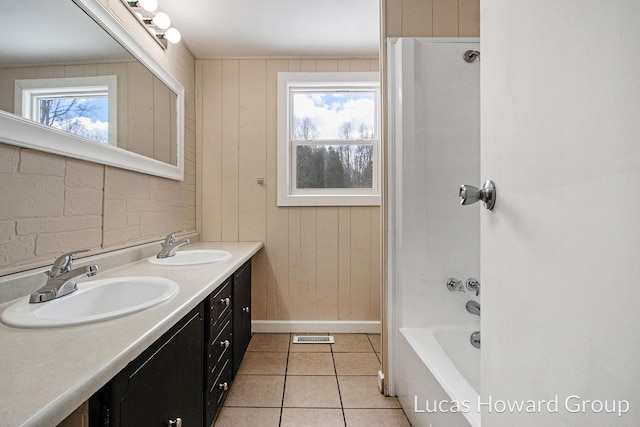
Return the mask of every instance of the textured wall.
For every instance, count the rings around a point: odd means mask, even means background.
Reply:
[[[254,258],[253,277],[253,318],[260,320],[380,320],[380,207],[278,207],[276,203],[277,147],[277,71],[377,71],[378,59],[222,59],[197,61],[198,111],[198,157],[201,170],[201,225],[202,239],[212,241],[264,241],[265,249]],[[265,177],[265,185],[256,184],[256,177]]]
[[[50,263],[59,253],[80,248],[108,249],[131,245],[157,239],[171,230],[195,230],[195,60],[183,44],[171,45],[163,51],[118,0],[104,0],[110,9],[156,58],[185,88],[185,181],[180,182],[16,147],[0,143],[0,219],[0,275]]]

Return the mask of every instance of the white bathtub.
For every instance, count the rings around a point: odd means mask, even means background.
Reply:
[[[397,366],[398,384],[396,392],[406,414],[414,427],[442,427],[467,426],[480,427],[480,414],[477,409],[480,386],[480,350],[473,347],[469,340],[471,333],[479,328],[471,326],[467,327],[401,328],[398,339]]]

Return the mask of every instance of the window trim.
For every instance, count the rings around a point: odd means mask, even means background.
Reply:
[[[117,111],[118,105],[117,92],[117,75],[104,75],[102,76],[32,79],[19,79],[15,81],[15,90],[14,105],[16,113],[27,119],[38,122],[37,105],[38,100],[50,96],[74,96],[79,97],[99,93],[106,93],[108,100],[108,140],[106,144],[117,148]],[[104,144],[104,142],[93,141]],[[91,141],[93,140],[82,137]]]
[[[277,178],[277,206],[380,206],[380,143],[381,139],[380,128],[380,85],[378,72],[278,72],[278,124],[277,131],[278,153]],[[377,93],[376,132],[377,138],[372,140],[323,140],[303,141],[291,139],[291,98],[294,90],[315,89],[334,89],[339,87],[361,89],[374,89]],[[295,189],[295,157],[293,153],[297,145],[366,145],[372,143],[374,152],[373,189],[356,188],[324,189]]]

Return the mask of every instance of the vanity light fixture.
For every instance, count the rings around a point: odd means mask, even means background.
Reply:
[[[152,18],[152,23],[158,27],[163,30],[167,30],[170,26],[171,22],[169,16],[164,12],[159,12]]]
[[[181,34],[177,29],[171,26],[171,21],[168,15],[164,12],[158,10],[158,4],[157,0],[120,0],[125,4],[129,10],[147,30],[161,46],[165,49],[167,48],[167,41],[173,43],[178,43],[181,39]]]
[[[128,1],[128,4],[132,7],[139,7],[143,8],[146,12],[152,13],[156,11],[158,7],[158,3],[157,0],[140,0],[136,1]]]

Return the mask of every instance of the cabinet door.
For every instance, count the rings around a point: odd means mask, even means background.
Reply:
[[[233,377],[235,375],[251,338],[251,261],[247,261],[234,275],[233,286]]]
[[[168,427],[170,420],[181,418],[183,426],[201,426],[203,422],[203,311],[202,305],[184,318],[113,379],[110,394],[110,426],[129,426]]]

